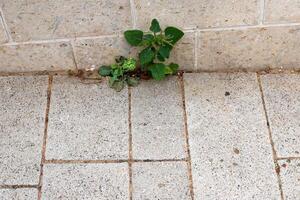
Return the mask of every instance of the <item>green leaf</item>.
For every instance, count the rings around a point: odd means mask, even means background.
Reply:
[[[136,86],[139,84],[139,79],[135,77],[128,77],[127,80],[126,79],[128,85],[131,86],[135,87]]]
[[[110,66],[101,66],[98,71],[99,75],[103,76],[107,76],[111,75],[112,70]]]
[[[168,66],[165,67],[165,73],[164,71],[165,75],[169,75],[173,74],[173,73],[172,69]]]
[[[151,34],[147,34],[143,36],[143,39],[142,44],[145,46],[149,46],[154,40],[154,36]]]
[[[110,80],[109,78],[109,86],[118,92],[120,92],[124,87],[124,81],[116,81],[111,78]]]
[[[174,27],[167,27],[165,30],[165,34],[170,42],[172,45],[173,43],[173,45],[183,37],[184,33],[180,30]]]
[[[112,75],[111,79],[115,81],[118,81],[120,76],[121,77],[122,77],[124,72],[123,71],[121,68],[116,68],[112,70]]]
[[[162,63],[156,63],[152,65],[151,65],[149,69],[153,78],[156,80],[161,80],[165,78],[165,65]]]
[[[179,65],[174,63],[173,63],[169,64],[169,65],[165,67],[165,73],[166,75],[170,75],[176,73],[179,67]]]
[[[155,33],[162,31],[161,30],[159,23],[157,19],[153,19],[151,23],[150,31],[154,32]]]
[[[169,66],[172,70],[174,74],[175,71],[176,73],[179,67],[179,65],[175,63],[170,63]]]
[[[170,52],[172,48],[170,45],[164,45],[166,46],[161,46],[159,49],[158,53],[164,58],[169,58]]]
[[[148,47],[146,48],[140,52],[139,57],[141,65],[144,65],[149,63],[152,62],[155,56],[155,54],[151,48],[152,47]]]
[[[129,31],[125,31],[124,34],[125,38],[129,44],[133,46],[137,46],[142,42],[143,38],[143,32],[139,30],[127,30]]]
[[[157,54],[157,59],[162,62],[166,61],[165,60],[165,58],[158,53]]]

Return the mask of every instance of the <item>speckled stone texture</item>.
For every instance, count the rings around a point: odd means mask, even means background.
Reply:
[[[199,39],[198,54],[197,58],[198,62],[197,67],[198,69],[215,71],[223,69],[230,70],[253,70],[251,71],[273,68],[280,68],[299,69],[300,60],[298,47],[300,46],[300,32],[299,30],[300,26],[296,26],[292,27],[285,27],[253,28],[245,30],[227,30],[223,31],[219,30],[215,31],[207,31],[199,33]]]
[[[47,97],[47,92],[48,78],[45,76],[40,76],[38,77],[0,77],[0,131],[0,185],[7,184],[37,184],[39,179],[41,158],[42,142],[44,131],[44,126]]]
[[[282,186],[284,197],[284,199],[289,200],[294,200],[299,199],[300,195],[300,159],[297,159],[293,160],[281,160],[279,161],[280,169],[280,175],[282,182]]]
[[[78,68],[82,69],[87,68],[98,67],[102,65],[109,65],[115,62],[115,56],[125,56],[136,57],[137,53],[136,49],[130,47],[127,43],[123,37],[110,37],[108,38],[89,39],[83,40],[76,40],[74,43],[74,50]]]
[[[79,79],[73,78],[67,78],[63,76],[55,76],[53,82],[53,86],[49,116],[48,133],[48,138],[46,152],[46,159],[84,159],[89,160],[102,159],[128,159],[128,93],[126,87],[122,92],[118,93],[108,87],[106,82],[98,84],[83,84]]]
[[[248,74],[244,73],[238,74],[216,74],[204,73],[202,74],[185,74],[184,77],[189,136],[192,164],[193,179],[195,195],[196,199],[280,199],[279,189],[272,156],[272,152],[260,93],[257,79],[255,73]]]
[[[270,124],[272,134],[275,145],[275,149],[279,157],[300,156],[300,90],[300,74],[287,74],[277,75],[271,74],[269,75],[265,75],[261,77],[265,99],[265,102]]]
[[[48,70],[46,71],[62,70],[75,69],[75,66],[72,51],[71,44],[63,42],[58,43],[36,44],[29,44],[6,46],[0,46],[0,72],[20,72],[37,71],[41,71]]]
[[[50,164],[45,166],[43,179],[42,198],[43,200],[66,199],[88,199],[127,200],[129,197],[128,163],[124,163],[122,164],[76,164],[54,165]]]
[[[129,0],[117,0],[119,1],[103,0],[84,1],[76,0],[42,0],[38,1],[34,0],[2,0],[1,5],[6,18],[7,23],[10,28],[13,39],[17,41],[37,40],[57,38],[68,37],[85,36],[106,35],[122,31],[130,28],[132,24],[131,19]]]
[[[266,0],[265,3],[265,22],[268,23],[277,23],[300,22],[300,1],[298,0]]]
[[[133,186],[133,200],[156,199],[172,199],[189,200],[191,199],[188,180],[187,169],[187,164],[184,162],[159,162],[155,163],[134,163],[132,168]]]
[[[17,189],[0,189],[0,196],[1,200],[32,200],[37,199],[38,195],[38,193],[37,189],[31,188],[21,188]]]
[[[177,77],[170,77],[163,81],[144,81],[137,87],[132,89],[132,113],[131,117],[132,125],[133,155],[133,159],[172,159],[185,158],[185,148],[183,112],[182,103],[182,98],[180,92],[180,84]]]
[[[171,0],[134,0],[137,14],[137,26],[143,28],[148,28],[148,25],[152,18],[156,18],[160,20],[163,25],[175,25],[184,28],[193,28],[197,27],[201,28],[208,27],[242,25],[250,25],[258,23],[259,9],[258,10],[259,0],[242,0],[238,1],[224,0],[205,1],[207,0],[184,0],[175,2]]]

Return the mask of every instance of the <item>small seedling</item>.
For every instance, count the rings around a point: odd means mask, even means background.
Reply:
[[[177,28],[169,26],[162,30],[157,19],[153,19],[148,33],[140,30],[128,30],[124,32],[125,39],[131,46],[143,48],[138,54],[138,60],[121,56],[116,59],[116,63],[109,66],[101,66],[98,73],[102,76],[109,76],[109,85],[117,91],[121,91],[124,87],[126,82],[130,86],[134,86],[138,85],[140,79],[148,79],[152,78],[156,80],[163,80],[167,75],[171,75],[176,73],[179,67],[179,65],[175,63],[166,64],[165,62],[169,57],[171,51],[176,43],[183,37],[184,33]]]

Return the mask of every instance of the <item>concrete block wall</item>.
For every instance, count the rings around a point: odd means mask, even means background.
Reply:
[[[300,0],[183,0],[179,1],[173,0],[0,0],[0,72],[52,71],[95,67],[113,62],[114,56],[119,55],[135,55],[137,50],[127,45],[122,35],[123,31],[134,28],[140,28],[147,29],[152,18],[157,18],[163,25],[172,25],[182,28],[186,34],[184,39],[180,43],[172,54],[172,61],[178,62],[182,69],[211,71],[222,70],[246,70],[253,71],[271,68],[300,69]]]

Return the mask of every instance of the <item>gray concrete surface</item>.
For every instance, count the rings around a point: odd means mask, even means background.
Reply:
[[[183,78],[171,77],[161,82],[145,81],[136,88],[125,88],[120,94],[108,88],[105,82],[84,84],[80,79],[54,75],[49,87],[50,102],[48,107],[47,100],[48,76],[0,76],[0,199],[27,200],[85,199],[89,200],[98,199],[104,200],[127,199],[141,200],[170,199],[180,200],[189,199],[199,200],[206,199],[252,199],[256,200],[266,199],[297,200],[300,194],[300,160],[298,144],[300,140],[299,97],[300,74],[291,73],[260,75],[253,73],[186,73]]]

